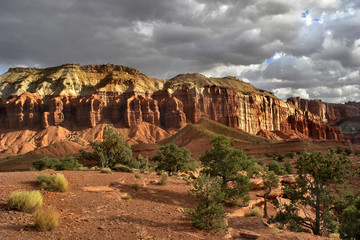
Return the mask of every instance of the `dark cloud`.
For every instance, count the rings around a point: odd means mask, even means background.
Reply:
[[[301,1],[291,2],[284,0],[271,1],[267,0],[160,0],[65,0],[59,1],[37,0],[28,1],[18,0],[2,0],[0,4],[0,61],[1,69],[11,66],[30,66],[45,67],[71,62],[83,64],[106,63],[122,64],[134,67],[153,77],[169,78],[184,72],[203,72],[210,76],[234,75],[262,88],[278,93],[280,97],[296,94],[312,98],[322,98],[337,102],[349,100],[357,100],[358,95],[348,89],[359,89],[360,49],[359,15],[360,4],[356,0]],[[301,13],[308,9],[312,18],[319,18],[320,22],[311,23],[311,19],[301,19]],[[277,53],[282,56],[268,64],[264,61]]]

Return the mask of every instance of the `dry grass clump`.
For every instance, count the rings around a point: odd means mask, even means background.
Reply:
[[[263,218],[264,214],[263,211],[258,207],[256,206],[252,208],[250,212],[250,216],[257,216],[255,217]]]
[[[101,168],[100,171],[100,173],[104,173],[111,174],[112,172],[113,171],[109,168]]]
[[[123,195],[121,198],[125,200],[129,200],[133,198],[132,197],[131,195],[127,193],[128,194]]]
[[[41,185],[42,188],[49,191],[64,192],[68,189],[68,182],[64,175],[63,174],[49,175],[47,175],[41,174],[37,176],[37,180]]]
[[[161,185],[166,185],[168,181],[168,174],[166,172],[162,172],[160,176],[159,183]]]
[[[49,207],[43,208],[40,209],[36,211],[34,215],[35,219],[34,218],[34,223],[37,229],[38,229],[45,232],[46,231],[50,231],[56,228],[59,224],[59,216],[56,209],[54,207],[50,206]]]
[[[41,193],[38,191],[16,191],[11,193],[9,198],[7,202],[9,210],[10,209],[15,209],[20,211],[27,212],[27,213],[32,212],[37,209],[41,207],[43,203],[43,199]]]

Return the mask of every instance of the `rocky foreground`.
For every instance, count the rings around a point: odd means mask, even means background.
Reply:
[[[215,240],[220,239],[260,239],[264,240],[287,239],[297,240],[330,239],[316,236],[309,233],[296,233],[280,230],[272,226],[264,224],[265,219],[257,217],[244,217],[244,211],[237,208],[227,208],[228,216],[229,233],[207,233],[194,228],[189,217],[182,213],[182,209],[195,207],[196,202],[187,192],[191,187],[187,182],[178,178],[169,178],[167,185],[163,186],[157,184],[159,177],[155,173],[141,174],[141,178],[136,178],[134,173],[122,173],[104,174],[92,171],[81,172],[77,171],[69,172],[62,172],[69,181],[69,188],[67,192],[60,193],[41,190],[45,206],[51,205],[56,207],[60,215],[61,221],[58,228],[50,232],[38,232],[34,226],[32,214],[24,213],[6,209],[6,202],[10,193],[17,190],[39,190],[40,188],[35,177],[41,173],[33,171],[34,172],[22,172],[0,173],[0,235],[2,240],[25,239],[122,239],[126,240],[135,239],[186,239],[190,240],[199,239]],[[133,187],[134,183],[139,186],[137,190]],[[124,196],[131,195],[130,199]],[[251,195],[255,197],[255,192]]]

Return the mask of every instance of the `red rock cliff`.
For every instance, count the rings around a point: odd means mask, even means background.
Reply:
[[[265,131],[274,133],[282,138],[298,137],[318,139],[342,139],[342,136],[336,128],[329,126],[325,122],[336,118],[342,111],[329,105],[311,103],[296,99],[292,101],[285,102],[277,98],[271,93],[258,89],[249,84],[231,77],[221,78],[208,78],[199,74],[184,74],[167,81],[164,86],[164,80],[150,78],[131,68],[113,65],[92,65],[88,66],[70,65],[44,69],[13,69],[9,72],[1,76],[0,89],[14,89],[15,92],[3,91],[2,96],[12,96],[7,101],[3,101],[0,105],[0,127],[4,129],[37,128],[62,125],[70,128],[86,127],[94,127],[98,124],[104,122],[123,125],[128,128],[144,122],[167,129],[180,129],[188,123],[193,123],[204,117],[208,118],[229,126],[240,129],[252,134],[260,133]],[[27,79],[27,83],[20,83],[19,88],[9,87],[14,85],[20,77]],[[35,87],[28,82],[34,81],[39,84]]]

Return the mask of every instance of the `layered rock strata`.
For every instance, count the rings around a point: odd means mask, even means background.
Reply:
[[[47,69],[12,69],[7,73],[0,76],[0,92],[3,99],[0,105],[0,129],[17,129],[56,126],[62,126],[75,128],[82,127],[94,127],[100,123],[108,123],[119,124],[128,128],[144,122],[169,130],[176,130],[182,128],[188,123],[193,123],[205,117],[234,128],[240,129],[252,134],[271,132],[284,139],[291,135],[293,136],[317,139],[342,139],[342,135],[337,129],[325,124],[338,113],[328,107],[320,107],[320,110],[313,106],[296,100],[285,102],[277,98],[273,94],[256,88],[235,78],[229,77],[221,79],[209,78],[199,74],[184,74],[167,81],[150,78],[134,69],[122,66],[110,65],[98,65],[82,66],[70,64]]]

